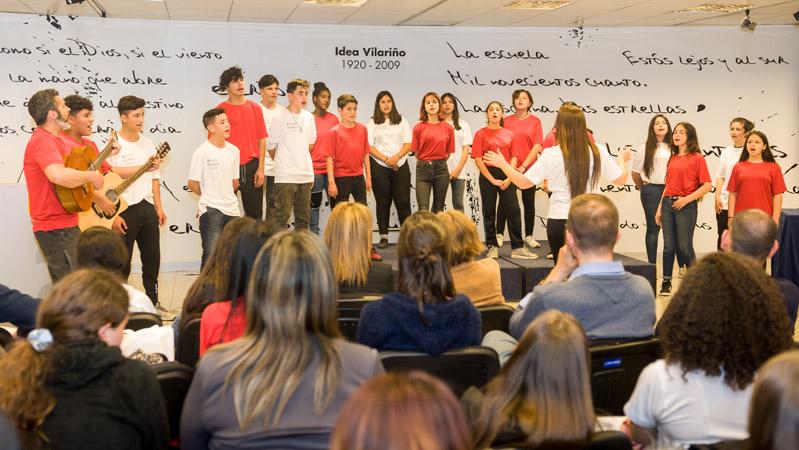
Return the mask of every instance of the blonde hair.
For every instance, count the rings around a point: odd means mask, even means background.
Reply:
[[[436,213],[439,219],[440,219],[446,231],[447,236],[449,240],[449,263],[451,267],[471,261],[484,251],[484,246],[480,238],[475,224],[463,212],[456,210],[449,210]]]
[[[319,361],[314,378],[313,410],[318,414],[324,412],[333,399],[339,381],[341,362],[334,343],[340,336],[337,321],[337,287],[331,268],[329,252],[317,237],[306,231],[284,231],[272,237],[259,252],[249,283],[246,333],[241,339],[215,347],[214,351],[226,350],[223,363],[233,363],[225,379],[225,388],[232,388],[235,414],[240,427],[245,428],[259,415],[263,415],[265,428],[275,427],[313,361]]]
[[[362,286],[366,284],[370,265],[370,253],[372,245],[372,236],[371,229],[372,219],[371,212],[368,207],[359,203],[345,202],[339,204],[333,209],[324,232],[324,240],[330,252],[333,271],[339,284],[344,283],[357,286]]]

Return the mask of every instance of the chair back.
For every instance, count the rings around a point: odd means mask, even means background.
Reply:
[[[591,440],[586,450],[632,450],[632,444],[629,438],[625,433],[618,431],[602,431],[592,435]]]
[[[688,450],[742,450],[746,449],[750,447],[749,439],[744,440],[728,440],[722,441],[712,444],[696,444],[688,446]]]
[[[372,301],[378,300],[380,297],[369,296],[356,299],[340,299],[338,302],[338,322],[339,328],[343,336],[348,340],[352,342],[356,342],[356,333],[361,311],[365,305]]]
[[[492,305],[478,308],[481,318],[481,326],[482,336],[484,336],[490,331],[497,330],[509,333],[509,322],[514,310],[514,308],[507,304],[502,304],[498,305]]]
[[[497,353],[493,349],[486,347],[474,346],[450,351],[437,356],[432,356],[421,352],[389,351],[381,352],[380,357],[384,367],[388,371],[401,371],[420,370],[438,377],[448,384],[455,394],[460,397],[469,386],[482,387],[498,374],[500,367]]]
[[[175,359],[180,362],[190,367],[194,368],[199,359],[200,337],[200,331],[201,313],[195,313],[181,318],[180,328],[177,343],[175,350]]]
[[[655,337],[643,340],[614,344],[594,346],[590,348],[591,360],[591,383],[594,405],[595,409],[606,412],[612,415],[623,415],[623,407],[631,395],[641,372],[647,365],[660,358],[660,347],[659,340]]]
[[[155,325],[162,326],[163,324],[161,317],[157,314],[144,312],[129,313],[129,319],[126,328],[134,331],[149,328]]]
[[[180,427],[180,422],[184,401],[187,395],[193,376],[194,372],[193,368],[175,361],[169,361],[150,366],[155,370],[162,394],[169,424],[170,434],[169,436],[170,440],[178,438]]]

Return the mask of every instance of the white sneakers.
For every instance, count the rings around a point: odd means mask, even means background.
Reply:
[[[488,258],[497,259],[499,258],[499,247],[489,246],[487,252],[487,256]]]
[[[534,239],[532,235],[527,235],[524,239],[525,244],[531,248],[535,249],[536,248],[540,248],[541,244],[537,241]]]
[[[538,256],[532,253],[524,247],[521,247],[513,250],[512,249],[511,256],[512,259],[522,259],[531,260],[538,259]]]
[[[498,247],[502,247],[504,242],[504,234],[498,234],[496,235],[497,245]]]

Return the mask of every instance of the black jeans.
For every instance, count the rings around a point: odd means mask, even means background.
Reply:
[[[718,234],[717,243],[717,249],[721,250],[720,244],[721,242],[721,237],[723,233],[728,227],[728,209],[723,209],[720,214],[716,214]],[[678,259],[678,263],[680,263],[679,258]]]
[[[363,175],[356,176],[334,177],[338,192],[336,197],[330,199],[331,205],[331,210],[335,207],[337,203],[349,201],[350,194],[354,198],[355,202],[365,205],[367,204],[366,193],[366,187],[365,180]]]
[[[160,233],[157,214],[154,206],[145,199],[134,205],[130,205],[120,215],[127,225],[126,233],[122,236],[125,241],[129,255],[128,263],[125,269],[125,279],[130,275],[133,248],[135,243],[137,244],[141,255],[142,269],[142,280],[145,292],[154,304],[158,302],[158,278],[160,267]]]
[[[254,187],[255,173],[258,168],[259,160],[255,158],[247,163],[240,165],[240,183],[239,190],[242,199],[245,215],[260,220],[264,219],[263,218],[264,187]]]
[[[74,269],[77,264],[77,243],[80,232],[79,227],[71,227],[47,231],[38,231],[34,232],[34,236],[45,258],[52,283],[54,284]]]
[[[529,187],[531,188],[521,190],[521,196],[524,212],[525,236],[532,236],[534,231],[535,211],[535,198],[536,186]],[[501,202],[497,211],[497,234],[504,234],[506,218],[505,212],[502,208]]]
[[[433,192],[433,201],[432,212],[444,211],[447,189],[448,191],[450,177],[448,168],[445,160],[439,160],[429,161],[417,160],[416,171],[416,194],[418,210],[430,210],[430,193]]]
[[[396,208],[400,226],[411,213],[410,200],[410,170],[407,162],[395,170],[382,166],[370,157],[373,191],[376,203],[376,217],[378,225],[379,234],[384,236],[388,234],[390,215],[392,200]]]
[[[275,195],[274,188],[274,184],[275,176],[266,176],[266,217],[268,217],[274,213],[274,201]]]
[[[217,209],[209,207],[199,218],[199,222],[202,248],[201,267],[204,267],[208,259],[212,253],[216,244],[217,240],[226,224],[236,217],[226,215]]]
[[[497,246],[495,225],[496,221],[495,215],[497,200],[499,196],[499,203],[506,212],[509,228],[509,232],[511,240],[511,245],[513,249],[520,248],[524,246],[521,234],[521,221],[519,208],[516,195],[516,186],[512,184],[506,189],[502,190],[493,184],[485,177],[481,173],[479,179],[479,185],[482,203],[482,209],[486,243],[489,246]],[[507,177],[501,169],[494,167],[486,167],[492,176],[499,180],[503,180]]]
[[[547,219],[546,231],[548,242],[553,258],[554,263],[556,264],[558,260],[558,255],[560,248],[564,245],[565,239],[566,219],[550,219]]]

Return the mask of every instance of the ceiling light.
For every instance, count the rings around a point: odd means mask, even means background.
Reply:
[[[740,24],[740,31],[754,31],[757,25],[757,23],[752,20],[749,15],[750,11],[749,9],[745,9],[745,15]]]
[[[699,5],[681,11],[694,12],[726,13],[732,13],[745,10],[751,8],[751,5],[747,3],[706,3],[708,4]]]
[[[573,2],[570,0],[565,1],[545,0],[537,1],[535,0],[515,0],[510,3],[502,7],[502,9],[530,9],[549,10],[558,9]]]
[[[340,6],[355,7],[359,7],[366,3],[369,0],[304,0],[304,4],[311,4],[333,6]]]

